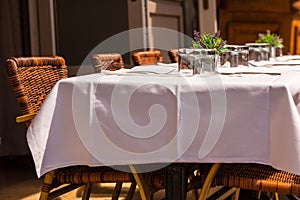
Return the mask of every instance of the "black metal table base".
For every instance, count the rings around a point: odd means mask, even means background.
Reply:
[[[166,167],[166,188],[165,193],[166,200],[186,200],[187,188],[188,177],[188,173],[187,166],[183,164],[178,163],[174,163]]]

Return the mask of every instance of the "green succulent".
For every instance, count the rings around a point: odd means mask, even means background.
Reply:
[[[272,31],[268,30],[267,30],[265,34],[259,33],[258,35],[259,39],[255,41],[257,42],[255,43],[268,43],[270,46],[275,47],[283,47],[285,46],[281,43],[283,43],[283,39],[279,36],[276,34],[270,32]]]
[[[192,42],[192,47],[195,48],[199,48],[212,49],[216,50],[217,54],[221,54],[223,50],[227,49],[224,46],[226,45],[226,41],[223,40],[220,36],[220,31],[216,32],[214,35],[210,34],[200,34],[200,32],[194,30],[194,39]]]

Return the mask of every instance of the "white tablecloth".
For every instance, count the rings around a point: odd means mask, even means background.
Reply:
[[[92,166],[134,164],[174,162],[231,162],[261,163],[271,165],[277,168],[300,174],[300,121],[299,117],[300,105],[300,71],[292,71],[284,70],[278,69],[284,71],[281,75],[259,74],[218,75],[205,77],[194,76],[184,77],[173,75],[168,75],[144,74],[110,75],[96,74],[74,77],[59,81],[48,96],[27,132],[27,140],[34,159],[38,177],[55,168],[81,164]]]

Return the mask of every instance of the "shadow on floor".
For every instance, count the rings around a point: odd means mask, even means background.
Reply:
[[[0,200],[34,200],[39,198],[40,191],[43,181],[43,177],[38,179],[36,174],[34,164],[31,156],[11,156],[7,157],[0,157]],[[114,189],[114,184],[94,184],[90,200],[96,199],[98,200],[111,199],[111,195]],[[84,188],[81,188],[65,194],[55,199],[56,200],[75,200],[80,199]],[[124,184],[120,195],[122,200],[125,198],[131,184]],[[137,188],[133,200],[138,200],[140,199],[138,190]]]
[[[0,157],[0,199],[9,199],[14,200],[14,199],[18,200],[24,198],[40,191],[40,187],[43,180],[37,178],[34,166],[33,161],[30,156],[8,156],[6,157]]]

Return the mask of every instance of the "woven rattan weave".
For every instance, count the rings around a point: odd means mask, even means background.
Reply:
[[[172,63],[178,63],[178,49],[172,49],[168,51],[168,54],[170,59]]]
[[[121,55],[117,53],[109,53],[107,54],[96,54],[92,55],[92,61],[93,67],[95,72],[101,72],[101,70],[108,70],[113,71],[124,68],[124,64],[123,59]]]
[[[67,67],[63,58],[59,57],[46,57],[42,58],[34,57],[26,58],[20,57],[18,58],[11,58],[7,59],[7,70],[9,78],[11,82],[23,115],[33,113],[37,113],[39,110],[41,105],[44,101],[47,95],[59,79],[68,78],[68,72]]]
[[[160,51],[158,50],[153,50],[151,51],[145,51],[137,52],[133,53],[132,58],[133,63],[135,66],[144,65],[148,65],[157,64],[159,62],[163,62],[163,58]]]
[[[68,77],[68,70],[64,58],[57,56],[51,57],[14,57],[7,59],[6,63],[8,75],[14,90],[15,94],[20,105],[22,114],[25,115],[37,113],[48,94],[56,83],[60,80]],[[132,198],[136,185],[133,177],[131,173],[121,172],[108,167],[71,166],[48,172],[45,177],[41,192],[40,199],[51,199],[83,185],[87,185],[84,195],[84,200],[89,198],[92,183],[97,183],[106,182],[117,183],[113,196],[113,199],[117,199],[120,193],[121,187],[123,182],[131,182],[132,184],[127,197],[128,199]],[[24,123],[29,127],[31,120]],[[64,184],[69,184],[65,187],[60,187]]]
[[[300,176],[284,171],[275,169],[270,166],[266,165],[256,164],[222,164],[216,175],[215,179],[213,180],[212,185],[223,185],[231,187],[236,187],[245,189],[261,191],[274,192],[286,194],[291,194],[300,195]]]
[[[256,191],[269,192],[277,194],[287,194],[300,195],[300,176],[284,171],[276,169],[268,165],[249,163],[215,163],[212,168],[214,171],[212,176],[208,178],[207,172],[201,173],[196,176],[191,180],[191,184],[193,188],[202,188],[204,191],[203,186],[205,181],[210,182],[208,186],[214,187],[219,186],[224,186],[230,188],[237,188]],[[203,196],[200,195],[199,200],[207,199],[206,198],[207,193],[203,192]],[[202,170],[202,164],[199,169]],[[277,197],[279,195],[274,195]]]

